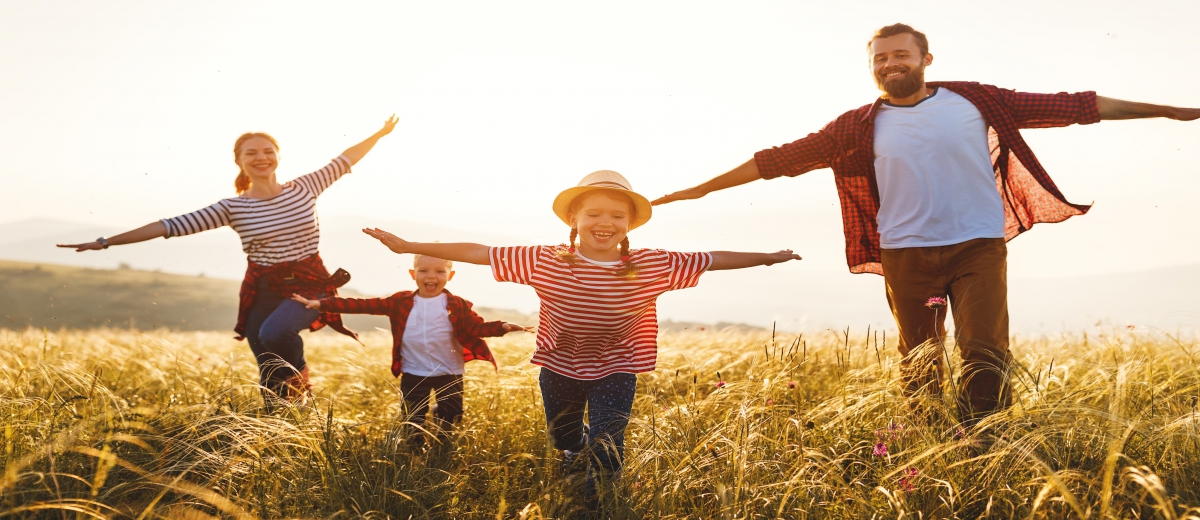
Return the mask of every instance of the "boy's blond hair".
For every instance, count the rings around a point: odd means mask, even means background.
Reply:
[[[416,268],[419,261],[422,257],[428,256],[429,255],[414,254],[413,267]],[[447,260],[438,258],[445,261],[448,269],[453,270],[453,263],[451,260]],[[438,257],[434,257],[430,256],[430,258],[436,258]]]

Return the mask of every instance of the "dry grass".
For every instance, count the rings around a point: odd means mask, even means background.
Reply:
[[[664,336],[659,371],[641,376],[629,435],[625,477],[603,500],[611,518],[963,518],[1200,518],[1200,425],[1196,416],[1200,384],[1195,341],[1123,331],[1098,337],[1076,336],[1019,343],[1014,347],[1023,368],[1014,375],[1020,404],[988,424],[1005,435],[982,456],[958,435],[943,403],[926,403],[935,412],[931,424],[915,425],[898,393],[895,347],[861,335],[782,340],[774,346],[769,335],[702,333]],[[413,452],[404,440],[397,385],[387,372],[389,337],[368,335],[365,349],[329,333],[308,337],[308,353],[319,397],[315,409],[262,413],[249,349],[222,333],[140,333],[123,331],[0,333],[0,403],[4,440],[0,516],[62,518],[354,517],[435,518],[559,518],[572,516],[578,505],[553,477],[556,455],[548,447],[528,335],[494,341],[503,368],[498,376],[483,362],[468,367],[466,418],[453,448]],[[886,457],[873,454],[881,435],[889,448]]]

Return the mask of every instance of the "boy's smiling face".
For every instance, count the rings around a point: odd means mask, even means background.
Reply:
[[[429,256],[421,255],[414,260],[414,268],[409,271],[417,285],[417,294],[422,297],[429,298],[438,296],[443,291],[446,284],[454,275],[451,262],[447,260]]]

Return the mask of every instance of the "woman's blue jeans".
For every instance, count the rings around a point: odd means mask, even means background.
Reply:
[[[291,299],[289,295],[280,295],[260,284],[248,314],[246,324],[246,338],[258,364],[261,385],[279,395],[286,380],[305,368],[304,343],[299,333],[309,327],[319,316],[319,312]]]

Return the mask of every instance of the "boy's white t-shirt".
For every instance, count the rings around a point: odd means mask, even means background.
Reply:
[[[463,375],[464,371],[464,361],[461,346],[454,337],[454,331],[448,315],[446,293],[430,298],[425,298],[414,294],[413,308],[407,319],[405,330],[402,340],[401,359],[404,373],[419,376]]]
[[[888,249],[953,245],[979,238],[1005,238],[1005,217],[988,146],[987,125],[978,109],[968,100],[946,88],[939,88],[933,95],[912,106],[881,105],[875,121],[874,144],[874,162],[881,203],[878,215],[881,248]]]

